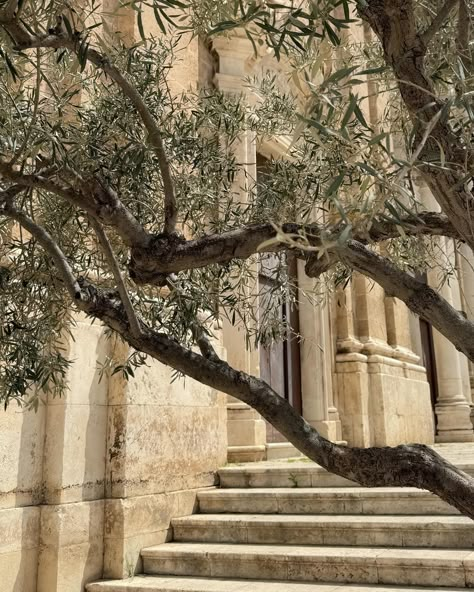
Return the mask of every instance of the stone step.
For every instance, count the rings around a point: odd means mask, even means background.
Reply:
[[[275,581],[268,580],[264,581],[209,578],[202,578],[158,576],[136,576],[128,580],[103,582],[86,585],[87,592],[337,592],[439,592],[439,589],[426,587],[420,588],[412,587],[372,586],[362,586],[343,584],[317,584],[311,583]],[[461,592],[463,588],[443,588],[443,592]]]
[[[474,553],[472,549],[458,550],[382,548],[378,547],[320,547],[281,545],[256,545],[196,543],[169,543],[142,550],[142,555],[145,573],[152,575],[175,575],[201,577],[234,578],[369,584],[382,584],[453,587],[474,587]]]
[[[231,465],[218,470],[221,488],[271,488],[276,487],[280,488],[335,487],[356,487],[356,483],[339,476],[330,473],[318,465],[307,460],[293,459],[289,460],[267,461],[263,462]],[[474,477],[474,464],[455,463],[457,467]]]
[[[201,514],[172,520],[173,532],[173,540],[177,542],[193,542],[296,545],[333,545],[409,547],[474,549],[474,520],[461,516],[386,516],[284,515],[245,515]]]
[[[304,514],[364,514],[369,515],[380,514],[403,515],[457,515],[458,511],[429,492],[411,488],[367,488],[353,487],[331,488],[274,488],[224,489],[213,489],[200,492],[198,498],[201,513]]]

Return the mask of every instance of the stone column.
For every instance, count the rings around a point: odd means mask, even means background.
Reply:
[[[436,442],[469,442],[474,440],[473,427],[470,418],[470,406],[464,394],[462,375],[462,366],[461,355],[456,349],[453,344],[437,331],[433,329],[433,336],[436,360],[439,393],[435,408],[436,415],[438,420]],[[455,306],[452,286],[446,282],[438,290],[440,294],[450,305]],[[450,256],[453,251],[452,241],[440,237],[440,248]],[[434,286],[439,283],[436,277],[436,272],[428,272],[428,282]]]
[[[458,272],[460,284],[460,304],[468,319],[474,322],[474,256],[470,248],[463,244],[458,246]],[[466,397],[473,410],[474,395],[473,391],[474,387],[474,363],[466,359],[468,370],[469,382],[468,389],[464,391]]]
[[[354,297],[353,284],[351,281],[344,289],[338,288],[335,301],[336,315],[336,370],[335,374],[342,427],[342,436],[350,445],[365,447],[370,445],[369,421],[368,416],[368,389],[367,356],[361,353],[363,346],[357,337],[354,314]]]
[[[392,299],[387,300],[383,289],[359,274],[354,274],[352,288],[354,292],[356,331],[362,347],[360,354],[366,355],[367,390],[362,389],[363,359],[352,361],[352,366],[347,365],[343,380],[345,401],[343,419],[343,425],[350,425],[352,419],[352,433],[347,435],[350,443],[379,446],[392,445],[413,441],[433,443],[434,434],[429,387],[424,369],[417,364],[418,358],[411,350],[408,314],[405,307]]]
[[[419,356],[414,353],[412,349],[412,344],[409,315],[409,311],[406,305],[399,299],[392,297],[385,297],[385,311],[387,331],[387,339],[388,343],[393,349],[393,355],[398,359],[415,363],[419,363]]]
[[[266,425],[260,415],[247,405],[229,396],[228,401],[228,457],[230,462],[253,461],[263,460],[266,452]],[[213,45],[219,56],[219,71],[216,75],[215,81],[221,91],[240,96],[246,92],[242,82],[252,66],[253,46],[247,38],[234,37],[230,38],[215,38]],[[227,359],[232,366],[251,374],[259,375],[259,350],[248,350],[244,328],[232,324],[224,317],[222,323],[223,344],[227,352]],[[256,138],[254,133],[244,133],[235,148],[237,161],[245,167],[245,172],[237,176],[235,183],[235,194],[242,203],[250,198],[250,188],[249,179],[256,179]],[[254,285],[249,285],[248,293],[257,292],[258,267],[255,262],[254,275]]]
[[[298,262],[298,268],[300,333],[302,337],[301,348],[301,369],[303,417],[325,437],[333,441],[342,441],[341,423],[338,412],[334,402],[332,372],[332,362],[334,354],[334,349],[330,326],[330,316],[329,295],[324,293],[324,289],[320,284],[321,296],[321,303],[317,306],[308,300],[304,293],[315,292],[315,281],[305,275],[303,262]]]

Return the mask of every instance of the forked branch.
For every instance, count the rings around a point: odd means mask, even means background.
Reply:
[[[39,225],[25,213],[19,209],[9,200],[4,203],[0,210],[0,214],[6,215],[14,220],[34,237],[53,261],[73,301],[77,301],[81,299],[81,289],[79,284],[66,257],[51,235],[43,227]]]
[[[148,142],[153,148],[156,154],[163,182],[165,208],[165,217],[164,232],[168,234],[175,232],[178,214],[174,187],[170,165],[167,157],[161,132],[158,123],[148,108],[141,95],[116,66],[112,64],[107,56],[89,47],[83,52],[86,59],[100,69],[115,82],[122,92],[130,101],[139,115],[148,133]],[[16,49],[21,50],[32,48],[38,48],[67,49],[77,54],[84,49],[80,38],[73,39],[63,33],[58,33],[41,36],[32,36],[27,40],[23,40],[17,44]]]
[[[121,299],[129,321],[132,335],[139,337],[141,333],[140,324],[137,317],[122,275],[119,264],[106,234],[103,228],[95,219],[91,218],[91,223],[93,227],[103,251],[107,262],[112,272]]]

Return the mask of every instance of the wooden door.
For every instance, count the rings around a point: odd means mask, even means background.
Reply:
[[[279,320],[288,325],[287,336],[282,340],[273,342],[270,346],[260,346],[260,375],[278,394],[284,398],[301,414],[302,409],[300,353],[299,340],[299,318],[298,307],[288,299],[281,304],[279,311]],[[260,302],[261,308],[266,305],[264,294],[266,289],[271,289],[274,281],[268,271],[267,265],[264,272],[259,274]],[[278,442],[285,441],[284,437],[267,422],[267,442]],[[296,286],[296,259],[293,263],[290,257],[287,261],[289,276],[293,275],[291,283]]]
[[[433,333],[431,324],[420,318],[419,322],[420,326],[420,330],[422,350],[422,363],[426,370],[428,383],[429,383],[433,413],[435,425],[435,433],[436,429],[437,417],[435,411],[435,407],[438,396],[438,389],[436,365],[433,337]]]

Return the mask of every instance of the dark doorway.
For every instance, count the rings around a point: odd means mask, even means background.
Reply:
[[[290,285],[287,298],[283,298],[278,313],[279,321],[287,327],[286,336],[282,339],[274,341],[270,346],[260,346],[260,377],[268,382],[277,393],[284,398],[300,413],[302,412],[301,379],[299,335],[299,314],[296,295],[297,289],[297,258],[288,252],[282,259],[266,255],[259,263],[259,293],[260,319],[264,316],[264,310],[268,303],[265,297],[265,292],[271,293],[277,284],[277,278],[276,271],[280,265],[285,265]],[[268,172],[269,160],[257,153],[257,194],[259,184],[264,183]],[[267,422],[267,442],[281,442],[287,440]]]
[[[274,390],[292,404],[295,409],[301,412],[301,383],[299,333],[299,313],[297,303],[289,301],[293,300],[289,294],[287,300],[283,302],[279,308],[279,321],[287,326],[286,337],[269,345],[260,347],[260,376],[271,385]],[[260,301],[260,306],[265,308],[265,288],[271,290],[273,279],[264,273],[259,273],[259,284],[261,296]],[[288,273],[293,289],[296,285],[296,261],[290,256],[287,263]]]
[[[438,396],[438,389],[436,365],[432,325],[423,319],[419,319],[422,351],[422,363],[426,370],[428,383],[430,388],[431,400],[435,425],[435,433],[437,432],[436,427],[437,419],[435,411],[435,407]]]

